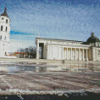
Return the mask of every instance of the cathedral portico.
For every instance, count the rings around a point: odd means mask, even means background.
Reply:
[[[36,57],[37,59],[41,58],[46,59],[50,59],[65,60],[63,59],[70,60],[80,60],[78,61],[82,60],[85,61],[83,60],[87,60],[91,59],[91,55],[89,51],[91,51],[91,45],[83,44],[83,42],[81,41],[71,41],[67,40],[53,39],[40,38],[36,38],[37,52]],[[42,52],[40,55],[39,50],[39,49],[41,45],[39,44],[43,44],[42,48]]]

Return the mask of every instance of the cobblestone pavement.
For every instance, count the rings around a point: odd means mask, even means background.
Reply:
[[[98,72],[87,72],[89,73],[85,72],[38,72],[40,73],[30,71],[29,72],[25,72],[9,74],[3,76],[3,77],[13,88],[14,89],[27,90],[27,89],[31,91],[43,91],[60,90],[79,90],[81,89],[100,88],[100,73]],[[4,82],[0,79],[0,89],[4,91],[7,89],[10,89],[10,87]]]
[[[25,91],[46,91],[59,90],[57,91],[79,90],[86,89],[84,90],[91,89],[100,89],[100,71],[91,70],[81,71],[82,72],[78,71],[76,72],[75,70],[74,72],[68,71],[70,72],[63,70],[65,71],[59,71],[47,72],[43,72],[27,71],[22,71],[14,73],[10,73],[4,72],[0,75],[1,76],[12,86],[12,89],[17,89]],[[2,80],[2,78],[0,78],[0,94],[9,94],[12,92],[10,91],[9,91],[11,88],[7,83]],[[85,66],[91,66],[89,67],[93,66],[92,67],[98,66],[100,69],[100,65],[99,62],[95,62],[91,63],[89,61],[88,65],[86,61],[86,64],[85,62],[81,62],[81,63],[85,63]],[[71,67],[76,67],[76,65],[71,62]],[[53,64],[52,62],[51,66]],[[43,67],[43,62],[42,65]],[[22,62],[21,64],[23,64]],[[54,65],[56,65],[55,63]]]

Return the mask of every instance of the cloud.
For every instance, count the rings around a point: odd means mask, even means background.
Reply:
[[[17,51],[17,49],[21,48],[25,48],[31,46],[35,46],[35,38],[36,36],[34,34],[26,33],[14,32],[16,31],[11,31],[10,36],[10,40],[9,51],[12,52]]]
[[[33,2],[32,0],[23,2],[23,0],[19,0],[21,1],[14,1],[13,4],[13,9],[9,9],[9,15],[11,18],[11,30],[20,32],[31,33],[36,33],[40,32],[41,35],[48,37],[50,37],[49,33],[50,35],[51,33],[54,37],[55,38],[57,34],[58,34],[60,38],[60,33],[62,33],[62,35],[66,34],[71,34],[75,33],[76,34],[80,34],[84,32],[85,35],[95,29],[93,24],[95,24],[95,28],[97,28],[100,26],[97,26],[99,18],[98,16],[97,18],[96,14],[99,16],[100,14],[98,14],[96,13],[99,12],[100,12],[100,8],[97,9],[97,8],[91,5],[87,6],[86,5],[85,6],[86,2],[84,4],[80,4],[80,0],[79,3],[77,0],[76,4],[72,2],[70,3],[72,4],[68,4],[65,2],[61,2],[60,0],[57,2],[54,1],[54,0],[50,2],[42,1],[44,2]]]
[[[51,0],[28,0],[3,0],[1,4],[0,12],[1,14],[4,10],[4,6],[7,5],[7,8],[8,14],[11,20],[11,32],[10,41],[15,43],[14,40],[18,43],[17,45],[21,45],[19,46],[17,47],[22,47],[21,44],[19,43],[22,43],[23,45],[27,44],[27,46],[30,45],[35,45],[35,38],[38,34],[39,31],[41,37],[54,38],[70,39],[86,41],[92,31],[94,32],[96,36],[99,36],[100,32],[99,30],[100,26],[100,5],[99,7],[100,2],[97,0],[83,0],[85,1],[79,0],[57,0],[59,1]],[[26,35],[26,34],[30,33],[30,35]]]
[[[35,46],[35,40],[33,41],[27,41],[19,40],[19,41],[14,39],[10,39],[9,52],[14,52],[18,50],[20,48],[26,48],[30,46]]]

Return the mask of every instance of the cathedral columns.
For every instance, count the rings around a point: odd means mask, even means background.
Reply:
[[[71,61],[72,59],[72,47],[71,49]]]
[[[77,48],[73,47],[69,47],[63,48],[62,46],[61,51],[61,58],[63,59],[70,60],[68,59],[73,60],[84,60],[82,61],[87,60],[88,60],[89,51],[88,50],[90,49],[86,48],[79,48],[75,47]]]
[[[61,59],[63,59],[63,47],[61,47]]]
[[[86,60],[88,60],[88,49],[86,49]]]
[[[83,50],[83,62],[84,60],[84,48]]]
[[[75,50],[75,60],[77,60],[76,55],[76,47]]]
[[[79,49],[79,61],[80,59],[80,47]]]
[[[39,59],[39,44],[37,40],[37,42],[36,53],[36,59]]]
[[[67,53],[66,49],[64,51],[65,53],[64,56],[66,60],[66,51]]]
[[[68,47],[67,49],[67,61],[68,59]]]

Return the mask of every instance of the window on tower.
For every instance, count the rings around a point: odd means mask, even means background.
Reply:
[[[4,20],[4,18],[1,19]]]
[[[1,26],[1,31],[3,31],[3,26]]]
[[[7,31],[7,26],[6,28],[6,33]]]
[[[8,23],[8,20],[6,18],[6,23]]]

